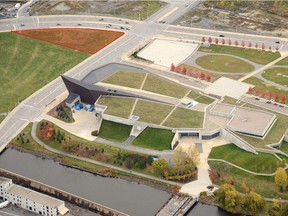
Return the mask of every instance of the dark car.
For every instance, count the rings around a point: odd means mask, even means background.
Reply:
[[[125,28],[121,26],[120,29],[125,29]]]
[[[24,24],[20,24],[20,26],[26,26]]]
[[[224,35],[220,34],[219,37],[226,37]]]
[[[271,101],[266,101],[267,104],[271,104]]]
[[[255,100],[261,100],[259,98],[255,98]]]
[[[102,18],[100,19],[98,20],[100,21],[104,21],[104,19]]]
[[[281,42],[277,41],[275,43],[279,44]]]
[[[125,24],[129,24],[130,23],[126,21]]]
[[[60,26],[62,24],[57,23],[57,26]]]
[[[83,25],[79,23],[78,26],[82,26]]]

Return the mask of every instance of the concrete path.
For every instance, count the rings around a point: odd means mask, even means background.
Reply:
[[[32,138],[40,145],[44,147],[46,149],[57,154],[58,154],[69,157],[87,162],[105,167],[108,167],[119,171],[128,173],[142,177],[149,179],[158,181],[164,183],[172,185],[176,185],[177,183],[169,181],[159,178],[141,173],[126,169],[118,167],[104,163],[90,159],[84,157],[78,156],[57,150],[52,148],[44,143],[38,138],[36,134],[36,130],[38,122],[33,122],[33,124],[31,134]]]
[[[275,64],[288,56],[288,53],[286,53],[277,59],[271,62],[260,68],[259,68],[253,72],[239,79],[239,81],[243,81],[261,72]]]
[[[181,192],[186,193],[194,197],[198,197],[200,193],[201,192],[207,190],[207,186],[211,185],[212,183],[210,179],[208,170],[210,169],[210,168],[207,161],[209,153],[213,147],[223,145],[229,143],[229,142],[219,137],[209,140],[205,141],[199,141],[198,138],[193,137],[191,138],[184,138],[180,139],[179,144],[176,148],[180,147],[184,150],[187,150],[191,144],[192,144],[196,142],[200,143],[202,142],[202,145],[203,153],[200,153],[200,164],[197,166],[198,170],[198,179],[195,181],[193,181],[183,185],[180,191]]]

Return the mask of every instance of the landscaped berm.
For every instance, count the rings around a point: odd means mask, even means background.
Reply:
[[[91,54],[93,54],[97,52],[111,43],[120,37],[124,34],[123,32],[104,30],[95,29],[73,28],[58,28],[56,29],[50,28],[48,29],[40,29],[26,30],[12,31],[15,33],[51,43],[69,48]]]

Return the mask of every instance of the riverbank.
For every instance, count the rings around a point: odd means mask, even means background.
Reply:
[[[72,169],[76,169],[85,172],[90,173],[94,175],[98,175],[104,177],[114,178],[118,178],[130,182],[135,182],[135,183],[144,185],[163,191],[170,193],[172,189],[172,185],[168,185],[161,182],[158,182],[154,180],[145,179],[141,177],[133,175],[133,174],[126,173],[114,170],[113,169],[111,173],[103,175],[103,174],[90,169],[85,168],[69,163],[68,162],[63,156],[58,155],[58,156],[53,153],[52,153],[47,150],[44,151],[34,150],[35,151],[28,149],[15,145],[17,144],[9,143],[8,148],[14,149],[18,151],[23,152],[45,159],[52,160],[55,162],[59,163],[60,165],[64,165]],[[102,167],[103,169],[106,167]]]

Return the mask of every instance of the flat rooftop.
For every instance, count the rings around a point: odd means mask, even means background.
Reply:
[[[228,121],[227,127],[231,130],[237,132],[246,133],[252,135],[260,136],[264,136],[276,118],[276,114],[270,113],[263,111],[240,107],[236,107],[235,111],[233,112],[233,116],[229,122]]]
[[[241,96],[247,92],[248,92],[250,86],[254,86],[253,85],[244,83],[239,81],[230,79],[225,77],[221,77],[212,84],[205,89],[209,92],[223,96],[227,96],[231,97],[235,99],[239,99]]]
[[[37,202],[50,207],[57,207],[63,204],[64,202],[62,201],[48,196],[34,191],[14,184],[8,189],[8,192],[26,199]]]
[[[231,115],[233,110],[234,110],[236,106],[231,105],[227,104],[224,104],[218,103],[214,105],[210,111],[211,114],[216,113],[222,114],[225,115]]]
[[[0,178],[0,185],[7,182],[10,182],[11,180],[7,178],[1,177]]]
[[[172,63],[175,65],[177,65],[184,61],[187,58],[198,48],[198,44],[181,42],[165,40],[157,39],[153,41],[136,55],[142,58],[150,61],[154,63],[155,64],[169,68],[170,68]]]

